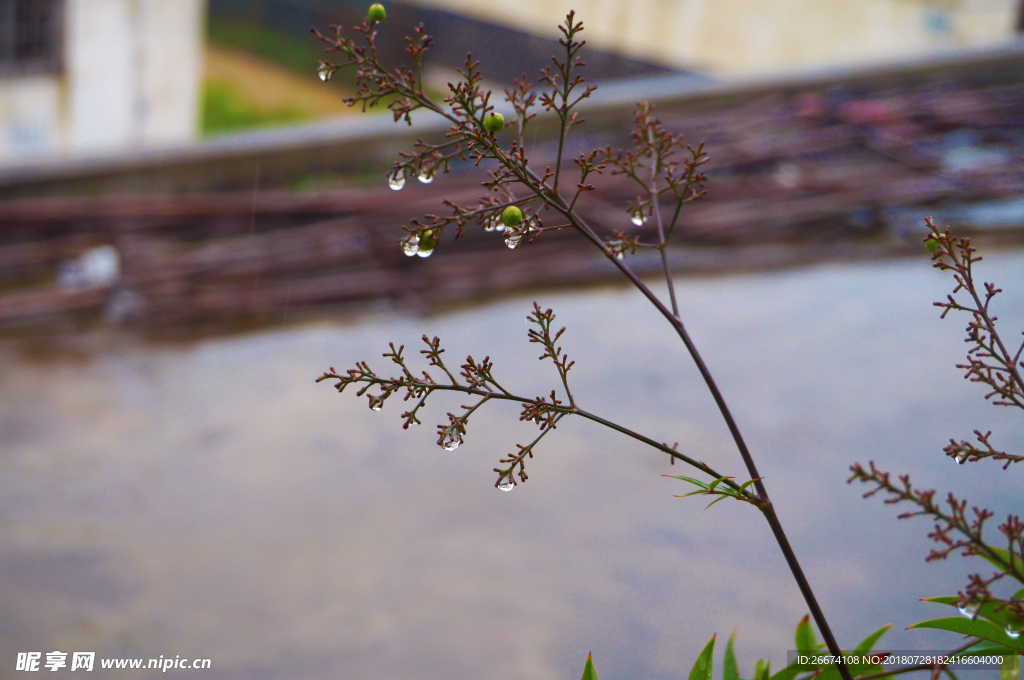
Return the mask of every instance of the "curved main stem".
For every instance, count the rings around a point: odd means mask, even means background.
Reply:
[[[539,197],[561,213],[576,229],[601,250],[604,254],[658,310],[675,329],[701,374],[732,436],[760,500],[758,506],[764,515],[830,653],[839,660],[837,666],[843,680],[854,680],[843,659],[842,652],[835,639],[777,516],[748,448],[720,390],[688,333],[675,308],[674,292],[670,275],[668,283],[672,294],[674,310],[670,311],[635,273],[616,257],[590,227],[565,201],[556,188],[548,185],[531,170],[525,167],[520,168],[510,161],[494,141],[490,140],[489,148],[496,157]],[[431,102],[428,107],[451,120],[455,118]],[[564,138],[564,124],[558,150],[560,159]],[[663,263],[669,276],[664,246],[662,242]],[[665,240],[659,219],[659,231]],[[560,167],[555,167],[556,178]]]
[[[842,659],[842,652],[835,639],[806,577],[778,519],[750,452],[721,392],[678,315],[670,311],[642,280],[621,261],[614,256],[584,220],[568,208],[561,196],[552,192],[548,196],[581,233],[597,245],[608,258],[658,310],[669,322],[682,340],[711,393],[728,428],[761,500],[760,508],[766,519],[829,650],[832,655],[841,660],[837,665],[843,680],[853,680],[852,675]]]

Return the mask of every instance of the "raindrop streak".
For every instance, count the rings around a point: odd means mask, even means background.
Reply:
[[[325,82],[329,80],[331,76],[331,70],[328,64],[322,64],[318,70],[318,74],[321,80],[321,81]]]
[[[1011,624],[1007,624],[1005,631],[1008,636],[1013,639],[1019,638],[1021,634],[1021,631],[1016,630],[1009,625]]]
[[[418,179],[421,183],[426,184],[431,183],[434,179],[434,173],[426,169],[422,169],[418,175]]]
[[[420,240],[418,236],[412,235],[400,242],[405,255],[410,257],[415,255],[418,253]]]
[[[389,175],[388,183],[391,189],[396,191],[400,190],[404,187],[405,183],[405,178],[404,174],[399,174],[395,174]]]
[[[505,244],[511,249],[515,249],[519,244],[521,240],[522,236],[518,234],[514,234],[505,239]]]
[[[497,487],[499,489],[507,492],[513,489],[515,486],[514,482],[509,479],[505,479],[507,480],[501,482]]]
[[[647,217],[643,210],[637,210],[633,215],[631,219],[632,223],[636,226],[641,226],[647,221]]]

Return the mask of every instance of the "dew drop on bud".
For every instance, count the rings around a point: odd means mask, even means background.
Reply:
[[[381,410],[383,405],[379,402],[375,402],[370,405],[370,409],[373,411],[377,412]]]
[[[389,176],[388,183],[391,189],[396,191],[400,190],[404,187],[405,183],[405,178],[404,173],[396,173]]]
[[[428,249],[421,247],[417,249],[416,255],[422,258],[426,258],[431,256],[433,252],[433,248]]]
[[[414,234],[400,242],[405,255],[410,257],[416,255],[419,249],[420,238]]]
[[[424,167],[419,173],[417,177],[420,182],[424,184],[430,184],[434,179],[434,172]]]
[[[318,70],[318,75],[321,81],[325,82],[329,80],[331,76],[331,70],[329,65],[325,63],[321,63],[320,67]]]
[[[634,212],[631,218],[632,223],[636,226],[641,226],[647,221],[647,217],[642,209]]]
[[[510,491],[515,487],[515,483],[510,479],[505,479],[496,487],[501,490],[506,492]]]
[[[505,239],[505,243],[509,249],[513,249],[517,248],[521,241],[522,237],[521,235],[513,233],[513,234]]]
[[[442,444],[442,448],[447,451],[452,451],[458,448],[463,442],[463,440],[461,436],[449,433],[444,440]]]
[[[616,254],[616,258],[621,260],[624,259],[624,253],[620,251]]]
[[[958,605],[958,610],[961,615],[968,618],[973,619],[977,611],[977,607],[973,607]]]
[[[967,460],[967,456],[968,455],[964,454],[957,458],[957,463],[961,465],[963,465]]]

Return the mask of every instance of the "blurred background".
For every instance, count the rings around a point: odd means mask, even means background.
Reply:
[[[367,3],[316,0],[0,0],[0,612],[0,678],[13,677],[18,652],[95,651],[100,658],[211,658],[212,669],[176,674],[223,678],[564,678],[578,674],[589,651],[602,678],[675,678],[686,674],[707,639],[736,631],[742,676],[762,657],[780,669],[805,606],[766,527],[750,508],[673,498],[689,489],[661,475],[687,473],[656,454],[587,424],[567,422],[543,441],[525,483],[506,495],[493,488],[497,460],[535,436],[513,409],[496,406],[474,413],[464,445],[449,453],[437,446],[433,426],[463,402],[438,398],[420,427],[402,431],[394,398],[378,413],[314,380],[332,365],[341,371],[364,359],[377,369],[391,340],[416,357],[421,334],[440,335],[454,364],[489,354],[510,389],[528,396],[549,393],[558,378],[527,343],[525,318],[535,300],[558,313],[582,405],[739,477],[743,470],[697,371],[657,313],[586,242],[558,232],[510,250],[501,235],[477,230],[441,242],[430,257],[406,257],[398,243],[409,220],[481,196],[482,169],[459,163],[431,182],[388,187],[390,165],[418,139],[442,141],[448,126],[423,114],[396,125],[384,103],[364,113],[343,103],[356,89],[350,72],[318,79],[323,50],[308,29],[361,22]],[[868,461],[997,512],[1018,512],[1020,472],[986,464],[954,465],[941,452],[949,438],[992,429],[996,448],[1018,453],[1024,446],[1022,419],[984,402],[984,389],[960,379],[964,319],[940,319],[931,304],[953,289],[921,247],[926,215],[972,239],[986,255],[978,276],[1007,290],[993,303],[1010,343],[1024,325],[1024,9],[1017,0],[704,1],[680,0],[485,3],[388,2],[378,42],[384,63],[407,64],[403,37],[421,22],[439,43],[426,57],[425,88],[440,100],[470,51],[497,93],[524,73],[532,79],[559,51],[557,25],[571,8],[585,25],[584,75],[597,86],[567,147],[566,159],[599,147],[626,147],[637,100],[651,101],[666,127],[709,153],[707,197],[686,208],[669,255],[683,316],[750,444],[787,531],[843,647],[893,622],[883,648],[939,651],[957,646],[958,636],[902,629],[948,612],[919,598],[955,593],[981,565],[958,558],[926,565],[928,522],[896,521],[894,509],[846,484],[849,464]],[[596,230],[651,237],[651,223],[634,225],[627,207],[638,189],[606,172],[579,208]],[[557,129],[541,115],[525,137],[533,166],[552,165],[557,159]],[[640,253],[625,260],[661,294],[660,258]]]

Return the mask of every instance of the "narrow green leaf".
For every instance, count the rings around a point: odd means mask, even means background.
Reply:
[[[1000,628],[987,620],[977,619],[972,620],[964,617],[952,617],[920,622],[908,627],[908,629],[921,628],[930,628],[950,631],[999,643],[1019,652],[1024,651],[1024,647],[1018,641],[1011,638]]]
[[[1000,680],[1019,680],[1021,673],[1021,656],[1017,655],[1008,655],[1004,657],[999,670]]]
[[[756,663],[754,673],[753,680],[769,680],[770,672],[770,661],[766,662],[760,659]]]
[[[588,652],[588,656],[586,660],[581,680],[599,680],[592,661],[592,654]]]
[[[819,645],[809,619],[809,615],[805,615],[799,622],[795,632],[795,648],[798,653],[814,653],[819,649]]]
[[[877,642],[894,624],[889,624],[882,627],[869,635],[856,647],[855,652],[857,654],[863,654],[871,651]]]
[[[937,597],[923,598],[921,601],[925,602],[942,604],[949,605],[955,605],[959,600],[959,596],[935,596]]]
[[[721,501],[730,496],[726,495],[721,495],[721,496],[707,505],[705,509],[706,510],[716,503]]]
[[[738,667],[734,652],[734,642],[736,631],[734,630],[728,639],[723,660],[723,680],[739,680],[739,676]]]
[[[714,645],[716,637],[714,634],[699,656],[688,676],[688,680],[712,680],[713,656]]]
[[[1018,591],[1013,595],[1012,599],[1020,601],[1024,600],[1024,589],[1022,589]]]
[[[1001,600],[998,601],[986,602],[979,606],[977,610],[976,617],[991,621],[1000,627],[1005,627],[1007,623],[1007,614],[1009,613]],[[959,601],[959,596],[941,596],[937,597],[927,598],[921,601],[950,605],[955,607]]]
[[[977,656],[1000,655],[1007,655],[1020,654],[1017,650],[1011,649],[997,643],[986,640],[978,643],[969,649],[961,653],[960,656]]]
[[[982,553],[976,553],[976,555],[989,562],[1002,571],[1005,571],[1006,565],[1010,565],[1019,573],[1024,572],[1024,563],[1019,556],[1011,553],[1005,549],[988,546],[985,547],[1003,561],[1003,564],[996,560]],[[1020,582],[1024,583],[1021,579],[1011,576]]]

